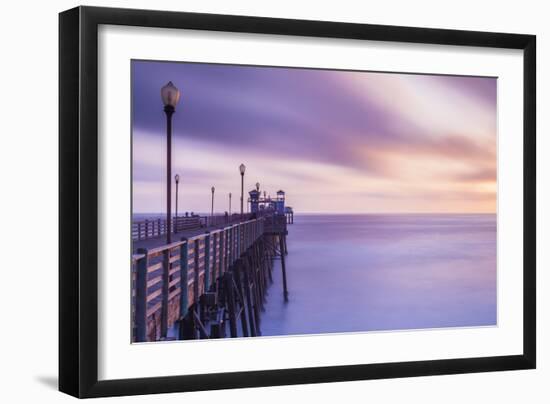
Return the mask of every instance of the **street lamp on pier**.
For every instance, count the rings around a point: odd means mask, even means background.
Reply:
[[[231,204],[232,194],[233,193],[229,192],[229,216],[231,215]]]
[[[244,191],[244,176],[246,168],[247,167],[243,164],[242,163],[239,167],[239,169],[241,177],[241,193],[240,208],[241,218],[243,215],[243,211]]]
[[[213,218],[214,214],[214,198],[215,188],[213,185],[211,188],[211,196],[212,194],[211,201],[211,215]]]
[[[167,145],[167,166],[166,164],[167,172],[167,190],[166,203],[167,209],[166,216],[167,214],[166,227],[166,240],[169,245],[171,242],[172,224],[171,211],[171,166],[172,132],[172,116],[175,111],[175,107],[180,99],[180,92],[171,81],[161,88],[161,98],[164,105],[164,111],[166,115]]]
[[[257,197],[255,198],[259,199],[260,193],[260,183],[258,182],[257,181],[255,185],[257,193]],[[248,204],[247,207],[248,209]]]

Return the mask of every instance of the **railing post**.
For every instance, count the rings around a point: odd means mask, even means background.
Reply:
[[[204,293],[208,292],[209,291],[210,281],[210,233],[206,231],[205,244],[205,262],[204,267],[205,265],[204,286]]]
[[[200,253],[200,242],[198,238],[194,240],[194,296],[193,300],[195,304],[199,301],[200,287],[199,281],[200,279],[200,259],[199,261]]]
[[[248,233],[248,223],[245,223],[243,226],[243,237],[242,235],[243,243],[243,251],[247,251],[246,250],[248,247],[248,239],[247,241]]]
[[[244,224],[240,224],[239,227],[239,249],[238,254],[239,258],[240,256],[245,249],[245,243],[244,239],[245,233],[245,226]]]
[[[186,316],[188,307],[188,243],[185,237],[181,240],[186,242],[180,245],[180,319],[182,319]]]
[[[230,245],[229,250],[229,260],[228,267],[232,265],[233,264],[235,249],[235,238],[234,240],[235,227],[232,226],[230,230],[230,234],[229,241]]]
[[[149,238],[148,237],[149,226],[149,222],[147,218],[145,221],[145,239]]]
[[[227,271],[229,267],[230,263],[231,255],[231,228],[226,229],[225,240],[226,249],[225,254],[225,259],[224,270]]]
[[[219,272],[220,278],[223,274],[225,269],[224,265],[225,261],[225,250],[226,252],[225,245],[225,231],[223,228],[220,234],[220,245]]]
[[[227,271],[229,267],[230,253],[230,234],[231,228],[230,228],[226,230],[225,235],[225,252],[224,267],[224,271]]]
[[[162,282],[162,293],[161,322],[161,338],[165,338],[167,336],[168,324],[168,305],[169,283],[170,257],[170,249],[163,250]]]
[[[236,261],[238,253],[238,249],[239,245],[238,244],[239,228],[237,225],[234,229],[233,236],[233,247],[232,264]]]
[[[144,248],[139,248],[137,251],[138,254],[143,254],[144,256],[138,260],[136,265],[137,269],[136,274],[136,279],[135,314],[134,322],[135,328],[135,342],[147,342],[147,278],[148,256],[148,251]]]
[[[214,233],[213,236],[213,242],[212,263],[212,282],[215,287],[216,291],[217,289],[216,285],[217,275],[217,252],[218,248],[217,247],[218,237],[218,233]]]
[[[238,224],[236,228],[237,232],[237,243],[235,260],[237,260],[240,256],[241,255],[242,241],[241,236],[242,224]]]

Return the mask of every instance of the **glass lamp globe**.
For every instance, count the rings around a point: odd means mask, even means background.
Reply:
[[[176,174],[175,177],[175,182],[178,183],[179,183],[180,178],[179,174]]]
[[[244,175],[246,168],[247,167],[243,164],[242,163],[239,167],[240,173],[242,175]]]
[[[163,102],[165,106],[170,106],[175,108],[175,107],[179,101],[180,97],[180,92],[174,85],[171,81],[161,88],[161,97]]]

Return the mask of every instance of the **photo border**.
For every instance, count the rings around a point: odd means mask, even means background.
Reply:
[[[536,171],[536,36],[528,35],[464,31],[272,18],[88,7],[79,7],[61,13],[59,20],[59,200],[59,390],[77,397],[95,397],[313,383],[536,368]],[[523,167],[523,217],[524,221],[523,248],[523,354],[491,357],[269,370],[98,381],[98,92],[98,26],[103,24],[148,27],[349,39],[377,41],[519,49],[524,50],[523,103],[523,138],[524,144]]]

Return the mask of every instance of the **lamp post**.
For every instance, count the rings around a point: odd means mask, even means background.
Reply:
[[[261,196],[260,191],[260,183],[258,182],[257,181],[255,185],[256,187],[258,203],[257,207],[258,209],[260,205],[259,204],[260,194]]]
[[[175,204],[175,218],[176,222],[174,228],[174,233],[177,233],[178,221],[178,187],[180,178],[179,174],[176,174],[174,178],[175,180],[176,187]]]
[[[215,188],[213,185],[211,188],[211,195],[212,193],[211,202],[211,217],[215,216],[214,215],[214,198]]]
[[[232,194],[233,193],[229,192],[229,216],[231,216],[231,204]]]
[[[239,169],[241,177],[241,192],[240,209],[241,217],[243,216],[243,212],[244,192],[244,176],[246,168],[247,167],[243,164],[242,163],[239,167]]]
[[[166,240],[169,245],[171,242],[172,219],[171,216],[171,159],[172,137],[172,116],[175,111],[175,107],[179,101],[180,95],[180,91],[175,87],[171,81],[161,88],[161,96],[164,106],[164,111],[166,115],[167,143],[167,195],[166,199],[167,207],[166,236]]]

